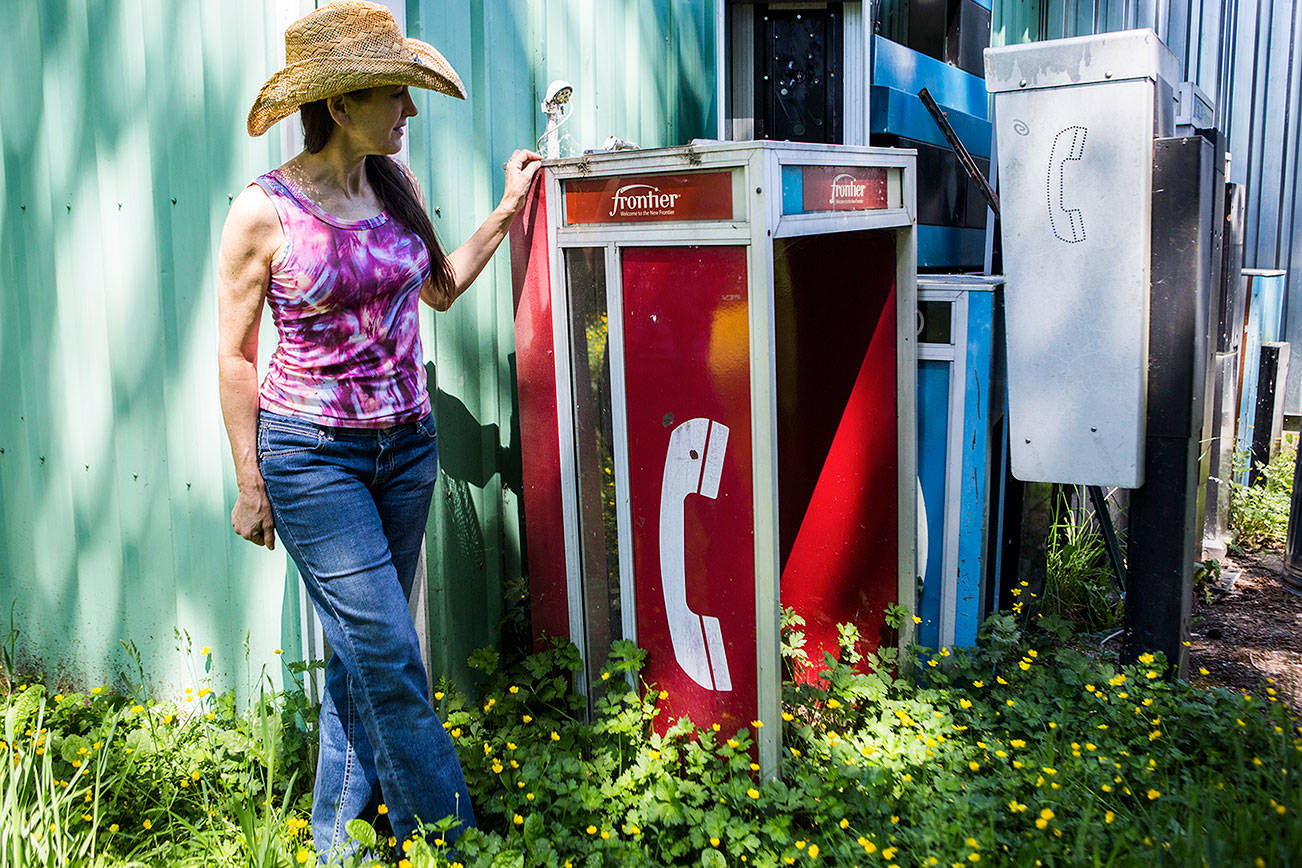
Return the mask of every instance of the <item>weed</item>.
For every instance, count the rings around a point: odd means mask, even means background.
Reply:
[[[1075,624],[1086,632],[1115,628],[1120,624],[1123,612],[1123,599],[1118,590],[1102,533],[1094,516],[1082,510],[1072,510],[1065,492],[1054,506],[1050,532],[1046,546],[1046,580],[1040,610],[1046,615],[1053,615]]]
[[[1270,546],[1282,546],[1285,542],[1288,526],[1294,467],[1297,447],[1295,441],[1286,441],[1277,454],[1261,470],[1257,485],[1241,485],[1233,477],[1230,481],[1229,524],[1234,544],[1242,550],[1255,550]],[[1248,458],[1243,452],[1236,452],[1233,461],[1234,477],[1238,476],[1246,469]]]

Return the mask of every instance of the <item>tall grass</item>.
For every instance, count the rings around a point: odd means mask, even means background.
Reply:
[[[1124,602],[1119,591],[1097,517],[1085,510],[1072,508],[1065,488],[1053,506],[1051,527],[1046,546],[1046,581],[1040,610],[1068,621],[1085,630],[1094,631],[1115,628],[1121,624]]]

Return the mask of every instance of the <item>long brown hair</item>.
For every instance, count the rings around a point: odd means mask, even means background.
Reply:
[[[455,277],[435,233],[434,228],[421,202],[413,181],[405,169],[392,159],[383,155],[367,155],[364,162],[366,177],[385,211],[421,238],[429,254],[431,265],[431,276],[438,291],[450,297],[454,294]],[[325,147],[337,126],[329,111],[326,99],[301,105],[300,115],[304,132],[304,144],[306,152],[316,154]]]

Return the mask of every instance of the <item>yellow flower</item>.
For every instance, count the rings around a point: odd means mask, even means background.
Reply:
[[[522,721],[525,725],[530,723],[534,720],[531,715],[526,714],[522,716]]]
[[[1015,701],[1012,699],[1007,699],[1006,701],[1005,699],[1005,704],[1010,707],[1012,707],[1015,705]]]
[[[1146,793],[1148,800],[1155,800],[1161,796],[1160,791],[1150,788]]]
[[[519,690],[519,687],[515,685],[512,685],[508,688],[508,692],[512,694],[518,694]]]
[[[760,793],[756,788],[752,787],[747,789],[746,795],[752,799],[759,799]]]
[[[1155,659],[1154,655],[1150,653],[1139,654],[1138,661],[1145,665],[1151,665]]]
[[[1023,812],[1028,808],[1025,804],[1018,802],[1015,798],[1008,803],[1008,807],[1011,813],[1019,813]]]
[[[388,814],[388,809],[386,804],[381,803],[377,808],[378,814],[383,815]]]
[[[837,699],[833,698],[829,698],[827,701],[827,707],[834,710],[839,708],[841,704]]]
[[[979,853],[973,852],[967,856],[969,861],[975,863],[980,861],[981,857]]]
[[[462,730],[458,727],[452,729],[450,734],[454,738],[458,738],[462,735]]]
[[[1040,816],[1042,819],[1049,820],[1053,819],[1055,816],[1054,812],[1050,808],[1045,808],[1040,811]]]
[[[1127,677],[1123,674],[1120,673],[1108,680],[1112,686],[1119,686],[1125,683]]]
[[[152,828],[152,821],[149,819],[145,819],[142,824],[144,829],[148,830]]]
[[[1104,816],[1105,823],[1110,824],[1114,821],[1115,815],[1113,811],[1107,810]]]
[[[445,695],[443,691],[436,691],[433,696],[436,701],[441,701]]]
[[[756,719],[757,720],[752,720],[750,725],[754,728],[758,729],[763,727],[764,725],[763,721]]]
[[[714,732],[719,732],[721,728],[719,723],[712,723],[710,728]]]
[[[817,859],[818,855],[820,851],[818,845],[814,844],[811,844],[808,849],[808,854],[811,859]]]
[[[594,825],[590,825],[586,828],[586,832],[590,835],[593,835],[597,833],[597,827]]]
[[[109,826],[109,832],[112,834],[116,834],[119,829],[119,824],[114,823]]]
[[[603,671],[601,674],[601,680],[605,681],[610,679],[610,675],[609,671]]]
[[[918,624],[922,623],[922,621],[921,617],[915,615],[914,617],[913,615],[913,622],[914,624]]]
[[[984,687],[984,682],[979,680],[973,682],[973,687],[978,689]]]
[[[398,868],[412,868],[412,863],[407,859],[401,859],[398,864]]]
[[[600,834],[600,836],[603,840],[607,840],[610,836],[610,831],[603,829]]]
[[[1023,671],[1027,671],[1030,667],[1030,663],[1024,660],[1019,662],[1019,666]]]
[[[968,767],[972,771],[976,771],[980,769],[980,764],[975,761],[969,761]]]
[[[513,823],[516,825],[522,825],[524,822],[524,818],[518,813],[513,814]]]
[[[206,656],[211,652],[209,646],[205,645],[200,652],[201,655]]]
[[[1210,674],[1206,668],[1200,666],[1198,671],[1200,675],[1206,676]]]
[[[805,847],[807,842],[802,839],[795,841],[796,848],[803,850]]]
[[[1009,743],[1011,747],[1019,749],[1026,747],[1026,742],[1021,739],[1012,739]]]
[[[959,702],[960,707],[964,709],[969,709],[973,707],[973,703],[965,698],[961,698]]]
[[[1035,825],[1037,828],[1042,830],[1046,828],[1048,824],[1048,821],[1042,818],[1037,818],[1035,821]]]
[[[1007,685],[1008,682],[1000,676],[996,676],[996,682],[1001,685]]]
[[[716,837],[711,837],[710,840],[711,846],[718,847],[720,843],[720,839]]]
[[[740,745],[734,738],[729,738],[726,743],[728,747],[735,749]]]
[[[281,655],[284,653],[283,650],[284,649],[276,648],[273,653],[277,655]]]
[[[551,741],[559,741],[561,736],[555,731],[551,731],[550,736]]]
[[[668,690],[661,690],[658,694],[658,698],[662,701],[668,699],[669,695]]]
[[[299,864],[303,864],[307,862],[310,856],[309,850],[304,849],[299,849],[296,854],[295,859]]]
[[[841,829],[847,829],[850,824],[847,818],[842,818],[838,824]]]

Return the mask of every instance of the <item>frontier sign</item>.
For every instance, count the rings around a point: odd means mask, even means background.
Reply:
[[[576,179],[564,183],[565,218],[567,224],[616,223],[701,220],[727,220],[733,217],[732,173],[728,171],[677,174],[626,176],[597,179]]]

